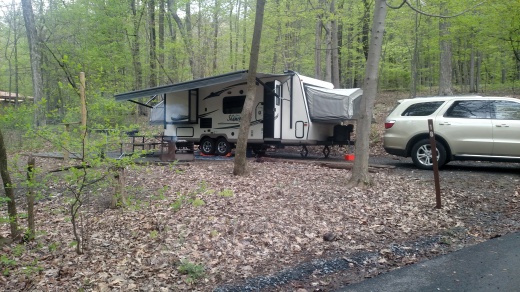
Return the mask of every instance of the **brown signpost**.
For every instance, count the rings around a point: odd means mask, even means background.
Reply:
[[[437,153],[435,136],[434,132],[433,121],[432,119],[428,119],[429,135],[430,139],[431,153],[432,161],[433,165],[434,177],[436,193],[436,207],[437,209],[441,209],[441,199],[440,188],[439,175],[438,166]]]

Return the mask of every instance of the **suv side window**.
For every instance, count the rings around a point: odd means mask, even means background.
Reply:
[[[435,102],[430,102],[418,103],[410,105],[401,115],[404,116],[427,116],[432,114],[445,102],[443,101],[439,101]]]
[[[490,118],[490,102],[485,100],[463,100],[461,101],[455,101],[452,105],[446,112],[443,117],[458,118],[481,119]]]
[[[502,120],[520,120],[520,103],[509,101],[494,101],[494,103],[495,119]]]

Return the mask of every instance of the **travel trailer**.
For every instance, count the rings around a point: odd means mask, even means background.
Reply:
[[[353,125],[348,122],[356,119],[363,90],[358,88],[350,89],[334,89],[331,83],[304,76],[292,71],[288,71],[281,74],[256,74],[256,93],[248,138],[248,145],[255,153],[264,151],[268,147],[302,146],[302,156],[307,156],[307,145],[324,145],[323,154],[327,157],[330,151],[329,146],[349,144]],[[137,98],[155,96],[160,98],[160,102],[151,108],[151,123],[163,125],[165,135],[175,140],[191,142],[198,145],[203,154],[227,155],[234,147],[238,137],[242,110],[246,95],[248,70],[243,70],[222,75],[115,95],[117,101],[133,100]]]

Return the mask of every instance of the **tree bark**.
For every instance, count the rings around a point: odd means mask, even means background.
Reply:
[[[12,183],[8,169],[8,165],[7,154],[3,136],[1,129],[0,130],[0,175],[2,179],[5,192],[8,199],[7,206],[8,204],[8,214],[10,221],[10,227],[11,237],[13,240],[17,238],[19,233],[18,228],[17,212],[14,192],[12,187]]]
[[[163,68],[165,67],[165,0],[159,0],[159,8],[158,27],[159,31],[158,40],[159,44],[158,45],[159,48],[158,61],[160,67]],[[159,85],[162,85],[167,78],[166,77],[167,74],[161,70],[164,74],[159,74]]]
[[[41,72],[41,47],[33,12],[31,0],[21,0],[24,19],[27,34],[29,49],[33,87],[33,96],[36,107],[34,115],[34,125],[37,127],[46,125],[45,105],[41,104],[43,97],[43,78]]]
[[[317,19],[316,21],[315,28],[315,72],[314,77],[318,79],[322,79],[321,56],[322,27],[323,25],[322,19],[322,15],[320,14]]]
[[[191,15],[191,11],[190,7],[191,5],[191,1],[187,1],[186,6],[186,13],[184,23],[178,15],[176,11],[176,2],[172,0],[170,5],[171,11],[170,9],[171,16],[176,22],[182,37],[186,52],[188,54],[188,58],[193,79],[199,78],[196,68],[195,58],[194,51],[192,47],[192,34]]]
[[[245,175],[248,173],[246,157],[246,152],[248,136],[254,101],[256,94],[256,76],[258,61],[264,13],[265,4],[266,0],[257,0],[255,22],[250,56],[247,83],[247,93],[241,116],[240,126],[234,162],[234,166],[233,175]]]
[[[368,59],[369,51],[369,35],[370,29],[369,25],[370,21],[370,1],[366,0],[362,0],[363,6],[363,12],[362,27],[361,42],[363,54],[366,60]],[[380,2],[376,0],[377,1],[376,3]]]
[[[244,4],[243,23],[243,34],[242,32],[243,43],[244,49],[243,47],[242,62],[242,68],[245,68],[246,64],[246,54],[247,48],[246,43],[247,45],[247,27],[246,22],[248,14],[248,9],[247,0],[246,0]],[[251,53],[253,49],[251,47]],[[259,1],[263,1],[261,0],[256,0]]]
[[[150,73],[149,84],[148,82],[149,87],[153,87],[157,86],[157,67],[156,44],[156,38],[155,15],[155,0],[148,0],[149,24],[149,37],[150,41],[149,46],[149,59]]]
[[[338,34],[338,22],[336,16],[335,0],[331,0],[330,10],[332,19],[331,22],[331,59],[332,77],[331,81],[336,89],[340,86],[339,63],[339,57]]]
[[[453,95],[452,86],[452,55],[451,42],[448,37],[450,24],[448,20],[441,18],[439,21],[440,43],[439,41],[440,50],[439,91],[439,96],[448,96]],[[447,15],[448,13],[446,7],[445,9],[446,3],[441,1],[441,10],[442,14]]]
[[[364,91],[360,110],[361,116],[357,122],[355,157],[352,174],[349,185],[354,186],[365,187],[371,183],[368,169],[369,149],[369,142],[371,130],[371,125],[373,108],[377,91],[379,67],[379,63],[381,56],[387,8],[385,0],[376,0],[375,4],[373,22],[367,61],[366,66],[364,83],[363,88]]]
[[[411,76],[412,78],[410,86],[410,97],[413,98],[417,96],[418,77],[419,78],[418,74],[419,60],[419,24],[420,14],[416,12],[415,14],[414,37],[414,43],[413,54],[411,62]],[[419,3],[419,0],[418,1],[415,3]]]
[[[220,5],[220,1],[216,0],[215,3],[213,18],[214,31],[213,32],[213,65],[212,67],[213,73],[217,72],[217,68],[218,60],[217,55],[218,57],[218,43],[219,25],[220,27],[219,19]]]

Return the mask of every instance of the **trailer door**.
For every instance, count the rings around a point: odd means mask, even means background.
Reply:
[[[282,124],[281,109],[281,82],[277,81],[272,82],[266,82],[264,89],[264,139],[281,139],[281,128]]]
[[[280,81],[275,81],[275,92],[276,94],[274,98],[275,102],[275,113],[274,138],[280,139],[281,138],[282,116],[281,103],[282,105],[282,85]]]

